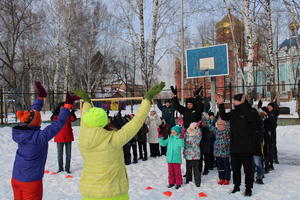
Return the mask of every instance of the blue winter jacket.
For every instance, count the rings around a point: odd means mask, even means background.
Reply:
[[[40,180],[43,178],[44,170],[47,157],[48,147],[48,143],[60,130],[63,127],[69,116],[69,109],[63,108],[60,112],[57,120],[53,122],[43,130],[40,130],[40,127],[30,127],[20,124],[22,125],[17,126],[12,129],[12,137],[14,141],[18,144],[18,148],[16,152],[15,160],[13,168],[13,178],[19,181],[24,182],[30,182]],[[31,108],[40,111],[43,105],[43,101],[39,99],[36,99]]]

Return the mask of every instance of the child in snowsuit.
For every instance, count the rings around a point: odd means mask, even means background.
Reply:
[[[219,177],[220,180],[219,180],[218,184],[223,185],[228,185],[230,181],[231,173],[229,158],[230,158],[230,138],[229,133],[230,131],[229,124],[227,124],[225,120],[219,119],[216,123],[216,127],[212,126],[212,124],[208,123],[208,126],[211,132],[215,133],[216,139],[214,145],[214,155],[216,158],[217,165]]]
[[[71,149],[72,141],[74,141],[73,131],[72,128],[71,123],[75,121],[76,119],[75,110],[72,110],[68,119],[64,126],[54,138],[54,142],[58,143],[57,144],[58,164],[58,169],[57,173],[59,173],[65,170],[68,173],[72,173],[70,172],[71,154]],[[54,121],[58,119],[58,117],[60,110],[64,105],[64,102],[60,102],[53,112],[53,114],[51,117],[51,121]],[[63,153],[64,147],[65,146],[66,152],[66,156],[65,169],[63,166]]]
[[[20,125],[16,126],[12,129],[12,138],[18,145],[15,158],[11,182],[14,195],[14,199],[19,200],[31,199],[37,200],[41,200],[43,195],[43,184],[42,182],[48,150],[48,142],[62,129],[70,115],[70,109],[74,101],[79,98],[75,96],[71,96],[68,94],[64,105],[59,112],[58,119],[50,124],[45,129],[41,130],[41,116],[40,112],[44,103],[44,99],[47,95],[46,91],[39,81],[36,81],[35,84],[38,91],[38,98],[33,103],[30,110],[17,112],[17,116],[21,123]]]
[[[202,136],[201,130],[199,127],[200,123],[192,122],[187,130],[185,137],[184,156],[186,160],[187,164],[186,175],[186,181],[187,185],[191,180],[192,182],[192,172],[194,173],[194,177],[196,186],[200,188],[201,180],[201,175],[199,167],[200,165],[200,160],[201,156],[200,149],[200,144]]]
[[[169,183],[168,188],[172,188],[176,183],[176,189],[180,188],[183,182],[181,172],[181,165],[182,161],[181,150],[183,146],[184,148],[184,141],[181,137],[180,139],[181,131],[181,127],[179,126],[173,126],[171,129],[171,133],[170,137],[165,140],[164,140],[162,136],[160,136],[160,134],[158,139],[161,146],[166,146],[167,148],[166,158],[168,165],[168,177]]]
[[[149,129],[149,131],[147,137],[148,142],[150,146],[150,157],[152,157],[156,158],[156,157],[160,156],[159,144],[157,139],[158,129],[159,125],[161,124],[161,120],[160,118],[154,109],[152,108],[146,120],[146,123]]]
[[[84,200],[129,200],[128,191],[128,179],[124,162],[123,147],[130,139],[136,135],[138,131],[142,126],[150,109],[151,102],[155,95],[159,93],[164,88],[164,83],[162,83],[153,87],[146,93],[138,111],[135,116],[118,131],[112,131],[105,128],[108,124],[108,117],[106,112],[100,108],[92,107],[89,96],[83,91],[75,91],[75,93],[82,97],[85,101],[82,110],[82,119],[80,125],[80,130],[78,144],[83,161],[83,168],[80,179],[80,192]]]
[[[170,129],[171,128],[169,124],[166,123],[165,120],[162,120],[162,122],[159,127],[158,130],[159,135],[160,135],[165,139],[167,139],[169,137]],[[166,155],[167,147],[163,146],[159,146],[161,147],[161,155]]]

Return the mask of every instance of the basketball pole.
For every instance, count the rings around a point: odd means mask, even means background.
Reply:
[[[209,69],[205,70],[205,75],[210,78],[211,86],[211,103],[212,107],[211,110],[216,116],[216,103],[215,99],[216,89],[215,91],[216,87],[216,78],[211,76],[209,76],[209,71],[207,70]]]
[[[216,77],[210,77],[211,81],[211,101],[212,107],[212,111],[216,116],[216,102],[215,98],[216,90]]]

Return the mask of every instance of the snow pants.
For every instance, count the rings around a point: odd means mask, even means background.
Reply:
[[[157,157],[161,155],[160,153],[159,144],[160,143],[149,143],[150,147],[150,157]]]
[[[168,176],[169,184],[171,184],[182,185],[183,183],[182,175],[181,174],[181,164],[179,163],[168,163]]]
[[[199,169],[200,165],[200,160],[186,160],[187,165],[186,174],[186,180],[187,182],[192,181],[192,178],[194,174],[194,178],[196,186],[200,186],[201,182],[201,173]]]
[[[139,158],[142,159],[147,159],[147,143],[145,142],[138,142],[139,154]]]
[[[14,200],[42,200],[43,192],[43,185],[42,180],[35,181],[31,182],[21,182],[13,178],[11,179],[11,183],[13,190],[14,196]]]
[[[71,144],[73,143],[69,142],[65,142],[67,143],[57,143],[58,162],[58,166],[60,171],[64,171],[65,168],[65,172],[66,171],[70,171],[71,154]],[[64,147],[65,145],[66,159],[65,167],[64,169],[63,166],[63,153]]]
[[[132,140],[127,143],[127,144],[123,146],[124,156],[125,164],[127,165],[131,164],[132,160],[131,152],[131,148],[132,148],[133,154],[133,160],[136,161],[138,160],[137,155],[138,155],[137,152],[137,142],[136,140]]]
[[[219,179],[224,179],[229,181],[231,177],[231,171],[230,166],[229,157],[225,158],[220,157],[216,157],[217,166]]]

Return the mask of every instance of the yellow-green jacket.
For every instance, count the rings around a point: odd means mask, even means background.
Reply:
[[[138,131],[142,126],[150,109],[150,101],[145,98],[142,102],[138,111],[133,119],[117,131],[109,131],[100,127],[88,128],[81,119],[78,145],[83,159],[83,170],[80,179],[80,191],[83,199],[90,200],[123,200],[128,199],[128,180],[126,170],[124,163],[123,147]],[[82,115],[90,108],[92,107],[90,103],[85,102],[82,109]]]

